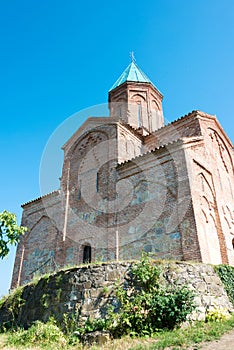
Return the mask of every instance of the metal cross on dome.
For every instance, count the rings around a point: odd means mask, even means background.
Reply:
[[[134,51],[131,51],[130,54],[131,60],[132,62],[136,62],[135,56],[134,55]]]

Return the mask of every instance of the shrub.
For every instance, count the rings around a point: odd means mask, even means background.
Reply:
[[[54,319],[50,319],[47,323],[42,323],[41,321],[37,321],[27,330],[20,329],[17,331],[11,333],[8,337],[8,342],[7,340],[8,345],[20,346],[24,345],[37,345],[42,346],[54,345],[57,349],[65,346],[67,342],[65,336],[56,324]]]
[[[99,329],[109,330],[115,338],[123,335],[128,334],[135,336],[152,335],[160,329],[173,329],[182,322],[186,320],[187,316],[194,310],[194,293],[186,286],[172,286],[161,281],[161,266],[154,264],[147,254],[144,253],[140,262],[132,266],[130,273],[130,278],[127,285],[118,286],[115,292],[116,296],[116,307],[110,307],[105,319],[101,321],[92,321],[88,320],[83,328],[80,332],[85,332]]]

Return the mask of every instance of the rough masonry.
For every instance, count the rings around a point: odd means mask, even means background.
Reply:
[[[108,305],[117,305],[113,291],[119,283],[125,285],[126,289],[128,284],[129,272],[132,263],[128,262],[120,263],[105,263],[93,265],[89,265],[78,268],[73,268],[48,276],[43,277],[37,282],[30,283],[23,288],[20,298],[16,298],[16,302],[13,314],[8,300],[0,306],[0,325],[6,325],[12,322],[20,326],[27,327],[37,320],[46,322],[52,315],[62,323],[65,314],[78,320],[81,324],[90,317],[93,318],[99,318],[106,313]],[[205,320],[206,313],[210,310],[220,308],[228,312],[233,312],[233,306],[229,300],[222,283],[212,266],[199,263],[175,262],[164,262],[162,265],[162,276],[167,283],[182,285],[187,285],[191,290],[195,292],[195,300],[196,308],[192,315],[190,315],[190,320]],[[19,299],[22,307],[16,307],[17,301]]]

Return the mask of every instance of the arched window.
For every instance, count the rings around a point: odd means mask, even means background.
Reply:
[[[141,102],[137,102],[138,106],[138,113],[137,111],[138,115],[138,127],[141,127],[142,125],[142,109]]]
[[[234,250],[234,239],[233,237],[232,244]]]
[[[91,263],[91,247],[90,245],[86,245],[85,247],[84,245],[83,254],[83,262],[84,264]]]

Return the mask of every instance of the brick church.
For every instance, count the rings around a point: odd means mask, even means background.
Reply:
[[[99,261],[139,259],[143,251],[150,252],[155,259],[189,260],[215,264],[223,263],[234,265],[234,198],[233,145],[219,123],[215,116],[199,111],[194,111],[167,125],[164,124],[161,93],[133,60],[112,87],[109,92],[108,104],[109,104],[110,117],[90,117],[86,121],[63,146],[64,156],[60,189],[22,205],[23,209],[22,224],[30,228],[18,245],[12,280],[12,288],[28,282],[37,274],[53,271],[57,268]]]

